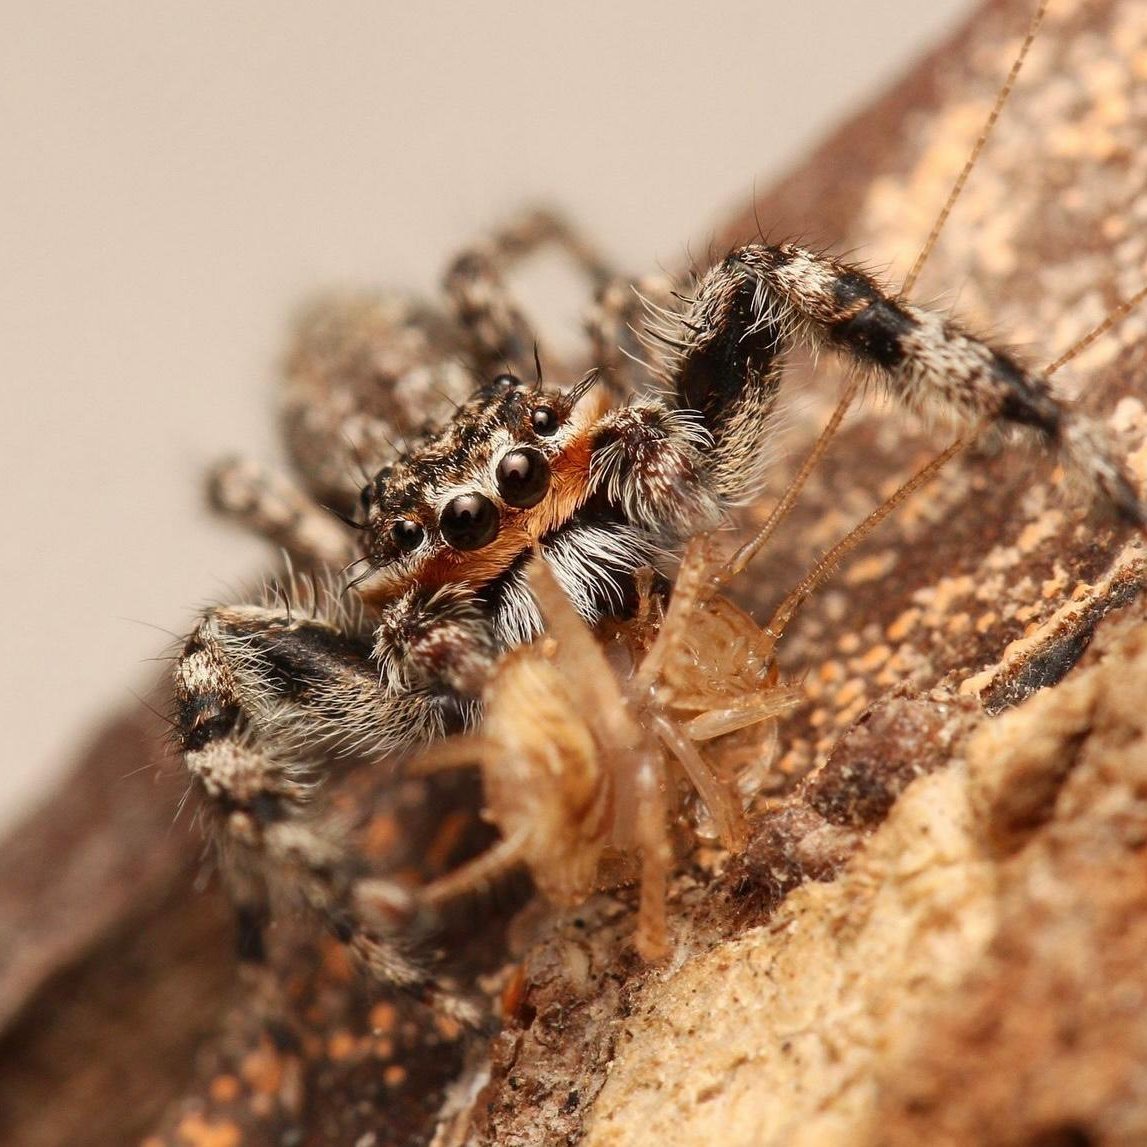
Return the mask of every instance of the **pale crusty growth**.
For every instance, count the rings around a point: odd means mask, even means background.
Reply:
[[[416,772],[472,763],[481,767],[487,813],[504,837],[491,851],[423,890],[422,901],[435,905],[482,887],[515,865],[527,866],[540,892],[559,905],[577,905],[596,889],[618,882],[618,862],[640,855],[640,903],[634,944],[644,959],[659,959],[669,951],[664,899],[674,854],[670,818],[680,811],[682,787],[691,788],[704,803],[724,847],[737,852],[744,846],[747,831],[736,779],[709,761],[701,745],[726,733],[771,723],[799,701],[799,690],[780,682],[773,656],[775,637],[710,588],[723,569],[713,536],[701,536],[688,546],[665,618],[655,625],[642,618],[621,629],[604,650],[574,609],[548,565],[536,558],[526,573],[546,626],[543,636],[502,656],[483,694],[484,714],[482,734],[453,738],[414,762]],[[757,767],[766,766],[772,740],[766,732],[756,744]]]
[[[1141,1067],[1147,1050],[1142,953],[1147,925],[1147,874],[1142,843],[1147,832],[1147,731],[1142,700],[1147,691],[1147,631],[1141,606],[1107,632],[1089,668],[997,720],[981,723],[955,764],[912,785],[877,832],[831,884],[808,884],[792,893],[767,925],[714,948],[666,977],[650,981],[635,1001],[583,1142],[618,1147],[655,1142],[671,1147],[713,1142],[743,1147],[870,1147],[905,1144],[1142,1143],[1147,1135],[1147,1092]],[[950,731],[968,725],[969,712],[945,703],[925,702]]]

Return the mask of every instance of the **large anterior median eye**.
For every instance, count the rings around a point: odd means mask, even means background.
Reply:
[[[451,547],[458,550],[476,550],[488,544],[497,536],[499,525],[499,516],[497,508],[489,498],[477,493],[469,493],[456,496],[450,501],[442,512],[439,525],[444,538]]]
[[[496,473],[499,492],[507,504],[520,508],[529,508],[539,503],[544,497],[548,489],[550,477],[550,469],[547,461],[538,451],[530,449],[517,449],[507,452],[498,463]]]

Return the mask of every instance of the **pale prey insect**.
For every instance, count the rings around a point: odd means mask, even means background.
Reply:
[[[638,605],[637,571],[669,564],[689,538],[720,525],[731,507],[753,499],[759,487],[787,353],[797,345],[838,354],[883,392],[909,407],[934,405],[974,424],[1016,429],[1081,474],[1098,499],[1135,526],[1147,521],[1143,505],[1099,424],[1060,399],[1046,377],[939,314],[891,293],[860,268],[793,243],[737,248],[674,296],[663,291],[644,330],[661,349],[659,388],[640,397],[641,375],[618,350],[629,324],[641,324],[633,294],[581,240],[549,215],[532,215],[455,261],[447,277],[448,312],[388,300],[320,312],[308,320],[289,369],[288,432],[304,490],[240,465],[218,475],[218,500],[310,568],[357,562],[353,607],[304,615],[289,603],[217,607],[206,612],[185,645],[174,675],[180,739],[194,787],[204,796],[242,921],[242,955],[259,961],[271,894],[288,883],[376,977],[449,1002],[423,967],[394,940],[362,891],[363,867],[347,843],[313,817],[315,784],[340,752],[373,757],[478,724],[483,689],[500,658],[544,628],[525,570],[538,547],[579,616],[589,624],[630,615]],[[591,331],[596,372],[561,388],[535,369],[533,331],[502,283],[510,264],[544,243],[558,243],[588,273],[598,300]],[[361,492],[350,476],[354,454],[370,472]],[[329,520],[319,504],[336,508],[345,524]],[[570,377],[551,361],[546,376]],[[457,407],[442,414],[442,395]]]
[[[482,769],[487,814],[504,835],[499,843],[458,870],[430,884],[416,896],[421,905],[438,906],[460,894],[481,889],[517,864],[527,865],[539,890],[558,905],[576,906],[596,888],[614,884],[640,856],[640,900],[634,944],[645,959],[657,959],[669,951],[665,912],[666,887],[674,856],[670,819],[690,789],[703,801],[721,843],[732,851],[744,846],[747,831],[736,777],[715,767],[700,750],[701,743],[734,731],[766,725],[766,736],[753,745],[758,767],[767,768],[774,720],[799,702],[800,690],[780,680],[774,656],[777,635],[712,591],[725,570],[713,535],[702,535],[688,545],[665,616],[651,616],[654,604],[645,594],[636,620],[619,628],[604,648],[574,610],[549,566],[540,558],[528,564],[525,577],[546,623],[545,636],[502,655],[483,692],[484,718],[481,734],[455,737],[417,758],[412,767],[421,772],[477,763]]]

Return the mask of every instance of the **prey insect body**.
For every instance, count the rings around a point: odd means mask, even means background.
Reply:
[[[638,620],[618,628],[606,651],[574,610],[544,558],[531,561],[525,574],[545,621],[545,637],[507,652],[498,662],[483,693],[485,715],[481,734],[451,738],[414,761],[419,772],[477,763],[482,771],[488,817],[499,827],[503,839],[490,850],[420,891],[416,901],[431,908],[484,886],[518,864],[527,865],[539,890],[559,905],[572,906],[613,883],[639,858],[640,903],[634,945],[645,959],[659,959],[669,951],[665,901],[674,854],[671,826],[683,791],[691,790],[703,801],[721,844],[734,851],[744,847],[747,830],[737,778],[715,766],[701,750],[705,743],[730,732],[765,727],[754,748],[759,767],[767,769],[776,719],[799,702],[800,690],[780,680],[774,657],[775,637],[712,589],[726,569],[713,535],[702,535],[688,544],[665,616],[651,617],[653,603],[645,596]]]

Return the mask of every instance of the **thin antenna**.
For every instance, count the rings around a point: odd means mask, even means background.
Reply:
[[[1112,309],[1103,320],[1070,346],[1056,359],[1044,369],[1044,375],[1050,376],[1075,358],[1110,330],[1129,313],[1147,298],[1147,284],[1129,298]]]
[[[1030,22],[1026,36],[971,152],[950,191],[948,197],[935,222],[925,243],[905,280],[901,290],[903,297],[910,294],[935,246],[939,236],[975,165],[1015,84],[1020,71],[1046,13],[1048,0],[1041,0]]]
[[[601,372],[599,368],[592,368],[585,374],[581,380],[570,389],[565,398],[571,408],[588,392],[595,387],[601,378]]]
[[[792,507],[812,472],[826,451],[860,386],[860,378],[854,374],[839,400],[830,419],[821,432],[809,453],[758,533],[736,551],[714,581],[714,588],[742,572],[771,537],[777,527]]]
[[[334,508],[323,503],[318,503],[320,509],[331,515],[348,527],[357,531],[362,531],[368,529],[368,523],[361,523]]]
[[[929,235],[902,287],[901,294],[907,296],[914,286],[1002,111],[1046,13],[1048,0],[1040,0],[1024,40],[976,142],[933,225]],[[859,380],[854,378],[841,396],[829,422],[821,433],[809,455],[760,531],[735,553],[717,580],[719,584],[741,572],[766,543],[792,506],[815,466],[823,455],[859,390]],[[844,545],[833,564],[854,544],[861,539],[850,534],[832,552]],[[871,528],[879,521],[878,517],[869,524],[867,520],[859,529]],[[873,513],[880,514],[894,503],[890,501]],[[1113,322],[1126,311],[1122,309],[1109,317]],[[1095,339],[1108,328],[1109,324],[1094,333]],[[1126,309],[1146,293],[1145,288]],[[1071,357],[1082,349],[1072,348]],[[1063,362],[1058,362],[1050,369],[1057,369]],[[902,488],[904,496],[912,491]]]
[[[764,631],[775,641],[779,639],[797,609],[810,594],[832,574],[845,555],[851,550],[908,497],[937,474],[944,465],[973,441],[980,431],[979,426],[974,432],[958,439],[900,486],[895,492],[825,554],[786,597],[774,613]]]
[[[457,413],[462,408],[462,403],[454,398],[442,385],[437,385],[432,388],[432,392],[441,399]]]

